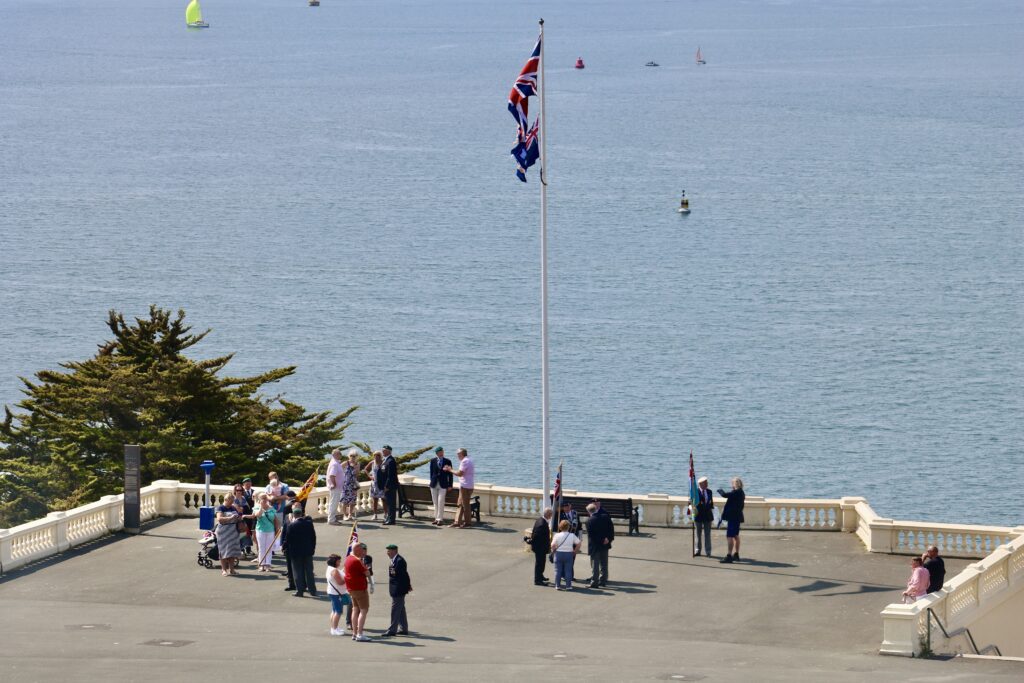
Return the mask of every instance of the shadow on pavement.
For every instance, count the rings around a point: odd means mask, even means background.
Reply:
[[[887,592],[899,591],[901,587],[895,586],[891,587],[877,586],[870,586],[861,584],[857,589],[818,595],[814,597],[833,597],[837,596]],[[897,602],[896,596],[892,602]]]
[[[6,571],[0,574],[0,585],[17,577],[30,575],[40,570],[86,554],[94,550],[100,549],[127,537],[133,537],[137,534],[129,534],[123,531],[117,531],[94,540],[76,546],[52,556],[40,559],[12,571]],[[143,523],[141,527],[142,533],[137,535],[182,540],[181,536],[166,536],[147,533],[152,529],[157,529],[163,526],[178,521],[174,518],[158,518]]]
[[[405,638],[409,638],[417,640],[424,640],[444,642],[456,642],[456,639],[446,636],[440,636],[424,634],[413,631],[411,631],[408,635],[400,637]]]
[[[770,568],[790,568],[797,567],[798,565],[790,563],[756,560],[744,558],[733,563],[742,566],[750,566]]]
[[[873,587],[877,589],[869,592],[879,592],[901,588],[902,587],[882,584],[869,584],[858,581],[832,577],[822,577],[783,572],[768,571],[751,567],[761,566],[767,568],[777,565],[783,567],[799,567],[799,565],[784,563],[766,563],[758,564],[744,560],[737,563],[725,564],[695,558],[691,561],[677,561],[612,555],[611,559],[679,565],[721,571],[755,573],[783,576],[828,582],[835,582],[842,585],[855,585],[863,587]],[[869,591],[858,590],[857,593]]]

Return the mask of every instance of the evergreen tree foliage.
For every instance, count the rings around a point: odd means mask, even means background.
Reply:
[[[146,483],[157,479],[200,480],[200,461],[215,460],[214,479],[229,483],[250,475],[259,483],[271,469],[287,481],[302,483],[343,438],[355,406],[337,414],[307,411],[301,405],[261,393],[265,387],[295,373],[295,366],[279,368],[246,378],[221,375],[232,355],[198,361],[186,355],[209,331],[193,334],[180,309],[176,314],[151,306],[148,317],[126,322],[121,314],[111,310],[107,323],[113,337],[89,360],[63,363],[59,371],[39,371],[32,381],[22,378],[26,398],[16,404],[17,413],[5,405],[5,418],[0,425],[0,527],[6,527],[46,515],[46,511],[74,507],[123,490],[123,445],[140,444],[143,456],[142,481]]]
[[[424,459],[417,459],[435,447],[432,444],[427,446],[410,451],[401,455],[393,455],[398,466],[398,471],[401,473],[413,470],[429,462],[429,457]],[[352,446],[362,451],[362,455],[357,458],[359,464],[360,480],[366,481],[370,478],[362,471],[372,458],[374,452],[381,449],[374,449],[369,443],[357,441],[353,441]]]

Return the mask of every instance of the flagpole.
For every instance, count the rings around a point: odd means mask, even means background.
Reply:
[[[545,125],[546,113],[545,96],[546,84],[544,74],[544,21],[541,17],[539,24],[541,46],[538,69],[538,85],[540,109],[539,118],[540,145],[541,215],[541,337],[542,411],[542,509],[549,495],[549,449],[550,445],[549,414],[550,401],[549,390],[548,336],[547,248],[547,198],[546,131]]]

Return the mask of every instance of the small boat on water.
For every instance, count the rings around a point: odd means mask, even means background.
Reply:
[[[699,67],[699,65],[705,65],[706,63],[702,55],[700,46],[698,46],[696,53],[696,63]]]
[[[650,61],[645,64],[646,67],[656,67],[660,66],[657,62],[651,61]]]
[[[689,205],[689,201],[685,194],[685,190],[683,190],[681,194],[680,205],[678,209],[678,213],[683,214],[689,214],[691,211]]]
[[[201,7],[198,0],[191,0],[187,6],[185,12],[186,23],[188,28],[208,28],[209,24],[203,20]]]
[[[582,59],[582,57],[579,57],[576,61],[574,69],[584,69],[585,65]]]
[[[308,0],[308,6],[312,7],[316,7],[320,6],[320,0]]]

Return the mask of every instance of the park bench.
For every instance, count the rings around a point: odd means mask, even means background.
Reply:
[[[601,499],[601,508],[605,511],[614,519],[621,519],[628,522],[628,535],[639,534],[639,508],[634,506],[632,499]],[[562,496],[562,503],[569,502],[580,518],[582,524],[583,519],[589,517],[586,507],[592,501],[594,497]]]
[[[400,484],[399,491],[399,505],[398,516],[400,517],[407,513],[411,518],[415,518],[415,505],[420,505],[430,510],[433,510],[433,501],[429,487],[405,484]],[[446,492],[445,501],[445,507],[457,507],[459,489],[451,488]],[[478,524],[480,521],[480,496],[471,496],[470,511]]]

